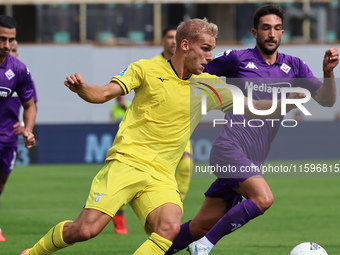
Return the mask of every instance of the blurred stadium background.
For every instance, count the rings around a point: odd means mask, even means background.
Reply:
[[[107,84],[112,76],[117,74],[130,63],[141,58],[150,58],[162,51],[160,44],[161,30],[168,25],[178,25],[180,21],[190,18],[207,18],[219,25],[219,36],[214,54],[229,49],[254,47],[255,43],[251,34],[253,12],[266,1],[240,0],[129,0],[59,0],[0,0],[0,14],[6,14],[14,17],[18,24],[19,59],[27,65],[32,73],[38,91],[38,114],[35,130],[37,145],[29,151],[21,144],[16,165],[23,167],[15,170],[4,195],[2,214],[8,239],[19,243],[8,242],[0,248],[0,254],[19,254],[23,245],[31,245],[51,226],[62,219],[76,217],[87,195],[89,182],[101,166],[91,164],[102,164],[119,126],[110,124],[110,110],[112,102],[101,105],[88,104],[64,87],[63,82],[66,76],[79,71],[87,83]],[[217,254],[240,254],[288,254],[289,250],[299,242],[308,241],[318,242],[334,254],[340,249],[338,244],[339,228],[337,219],[339,191],[338,186],[339,180],[306,180],[302,186],[298,179],[285,180],[271,179],[271,184],[278,203],[268,215],[248,226],[248,230],[241,230],[217,248]],[[322,78],[322,61],[325,50],[334,45],[340,50],[340,0],[310,1],[283,1],[273,1],[283,7],[286,13],[284,23],[285,36],[278,51],[299,57],[307,63],[317,77]],[[298,164],[322,162],[333,166],[339,163],[340,123],[335,121],[335,116],[340,110],[340,93],[338,88],[338,101],[333,108],[323,108],[311,102],[305,105],[312,114],[294,128],[281,128],[268,158],[287,165],[301,159]],[[61,252],[65,254],[109,254],[113,249],[111,245],[117,245],[122,249],[115,254],[129,254],[146,238],[131,210],[127,212],[129,232],[136,243],[124,242],[127,238],[115,236],[116,243],[111,244],[112,228],[95,240]],[[212,142],[220,129],[211,129],[211,118],[224,118],[218,112],[203,120],[193,136],[194,160],[198,163],[207,162]],[[203,198],[202,193],[212,180],[195,179],[192,183],[185,206],[185,220],[189,219],[196,213]],[[339,65],[335,70],[335,76],[340,77]],[[59,164],[87,164],[74,166],[70,165],[59,167]],[[126,97],[132,100],[133,93]],[[286,117],[293,118],[294,112]],[[54,204],[48,204],[52,197]],[[84,185],[79,189],[76,185]]]

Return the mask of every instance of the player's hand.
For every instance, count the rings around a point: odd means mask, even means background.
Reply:
[[[323,70],[325,74],[328,74],[332,72],[334,68],[338,65],[339,61],[339,54],[338,50],[334,47],[332,47],[326,51],[324,56],[323,65]]]
[[[35,137],[33,133],[27,130],[24,130],[23,134],[25,145],[25,147],[29,149],[32,148],[35,143]]]
[[[66,86],[72,91],[76,93],[77,93],[82,90],[85,85],[85,83],[82,77],[79,73],[76,73],[72,75],[66,77],[66,81],[64,82],[65,86]]]
[[[22,122],[19,121],[17,122],[13,125],[13,127],[15,135],[19,135],[23,133],[24,131],[24,125],[23,127]]]

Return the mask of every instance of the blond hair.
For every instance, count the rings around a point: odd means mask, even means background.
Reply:
[[[180,44],[183,39],[187,39],[189,42],[194,43],[200,38],[200,35],[205,34],[209,34],[215,37],[216,39],[218,32],[218,28],[216,24],[209,22],[206,18],[202,19],[194,18],[196,19],[190,19],[186,21],[181,22],[177,28],[176,37],[176,41],[177,45],[181,45]]]

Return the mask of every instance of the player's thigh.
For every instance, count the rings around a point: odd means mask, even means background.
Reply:
[[[248,199],[253,199],[257,197],[269,196],[273,196],[270,188],[265,179],[260,175],[256,175],[244,180],[246,181],[239,182],[239,187],[235,189],[236,192],[241,195]]]
[[[128,203],[139,193],[145,189],[149,182],[150,176],[146,173],[126,164],[116,160],[114,160],[105,164],[103,168],[98,173],[93,180],[88,198],[85,205],[85,208],[98,210],[113,217],[120,207]]]
[[[190,224],[190,231],[191,229],[193,235],[195,236],[195,234],[200,235],[201,232],[208,231],[216,224],[218,220],[224,216],[227,211],[227,203],[223,198],[213,197],[206,196],[204,201],[199,211],[196,215],[192,220]]]
[[[151,216],[152,218],[148,217],[151,212],[156,215],[159,213],[161,220],[164,217],[171,220],[172,222],[176,222],[181,220],[182,213],[183,209],[182,202],[180,194],[177,189],[177,184],[175,179],[171,180],[162,180],[164,181],[157,180],[151,177],[149,181],[149,185],[141,192],[130,202],[131,207],[135,212],[141,223],[144,226],[146,233],[150,235],[158,226],[155,219],[159,218]],[[166,210],[159,210],[156,208],[162,208],[160,209],[168,208],[168,204],[170,204],[170,208],[175,214],[171,216],[169,212],[166,216]],[[163,205],[167,205],[163,207]]]

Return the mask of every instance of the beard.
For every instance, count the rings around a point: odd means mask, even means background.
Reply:
[[[264,53],[267,55],[271,55],[274,54],[280,45],[280,40],[277,44],[276,47],[272,48],[273,49],[268,49],[265,45],[266,42],[274,42],[272,41],[266,41],[263,43],[257,43],[259,47],[263,52]]]

